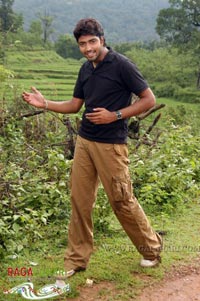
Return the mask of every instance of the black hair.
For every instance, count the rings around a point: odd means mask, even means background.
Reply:
[[[104,35],[104,31],[102,26],[96,19],[92,18],[84,18],[86,19],[82,19],[77,23],[73,32],[75,38],[78,43],[78,39],[79,41],[80,36],[85,35],[92,35],[100,37],[103,37]]]

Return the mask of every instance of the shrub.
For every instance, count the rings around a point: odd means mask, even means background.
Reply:
[[[152,88],[154,92],[157,97],[173,97],[175,92],[179,87],[177,84],[168,82],[163,82],[161,83],[156,83],[152,85]]]
[[[178,101],[192,103],[200,103],[200,90],[193,89],[189,88],[180,88],[176,90],[175,89],[174,96]]]
[[[158,148],[153,149],[147,156],[145,147],[141,148],[136,156],[133,157],[134,162],[131,166],[132,176],[136,195],[148,212],[155,214],[162,212],[169,214],[173,214],[174,211],[180,210],[191,200],[197,197],[199,189],[199,180],[200,164],[198,159],[199,143],[198,137],[192,136],[190,133],[191,128],[189,127],[178,127],[163,135]]]

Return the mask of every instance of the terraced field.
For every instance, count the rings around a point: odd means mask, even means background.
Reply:
[[[30,51],[28,52],[11,52],[7,53],[6,63],[6,67],[14,72],[15,75],[13,79],[10,80],[10,88],[7,88],[5,92],[6,96],[9,96],[14,93],[17,94],[24,90],[29,90],[31,86],[34,86],[42,92],[45,96],[47,98],[54,100],[65,100],[71,98],[73,91],[74,86],[81,63],[75,60],[66,60],[62,58],[52,51]]]

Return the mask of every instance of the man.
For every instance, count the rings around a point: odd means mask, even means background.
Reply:
[[[158,234],[153,231],[142,209],[132,191],[132,186],[128,168],[127,133],[128,118],[139,114],[151,108],[155,103],[155,98],[153,93],[134,64],[125,57],[111,50],[105,43],[103,28],[97,20],[91,18],[80,20],[73,31],[81,53],[88,59],[80,69],[77,81],[74,90],[73,98],[69,101],[56,102],[45,99],[39,91],[32,87],[33,93],[23,92],[23,99],[33,106],[61,113],[77,113],[84,104],[85,108],[82,118],[82,122],[77,139],[71,177],[71,196],[72,214],[69,226],[68,239],[68,246],[65,257],[65,268],[67,277],[72,276],[75,272],[86,269],[93,249],[93,229],[91,213],[96,197],[99,179],[102,183],[114,212],[129,237],[143,257],[140,263],[142,267],[154,267],[160,262],[161,240]],[[132,93],[138,95],[140,100],[132,104],[131,99]]]

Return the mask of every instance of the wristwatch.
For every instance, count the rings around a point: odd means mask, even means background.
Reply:
[[[116,116],[118,120],[122,119],[122,113],[119,111],[114,112],[116,113]]]

